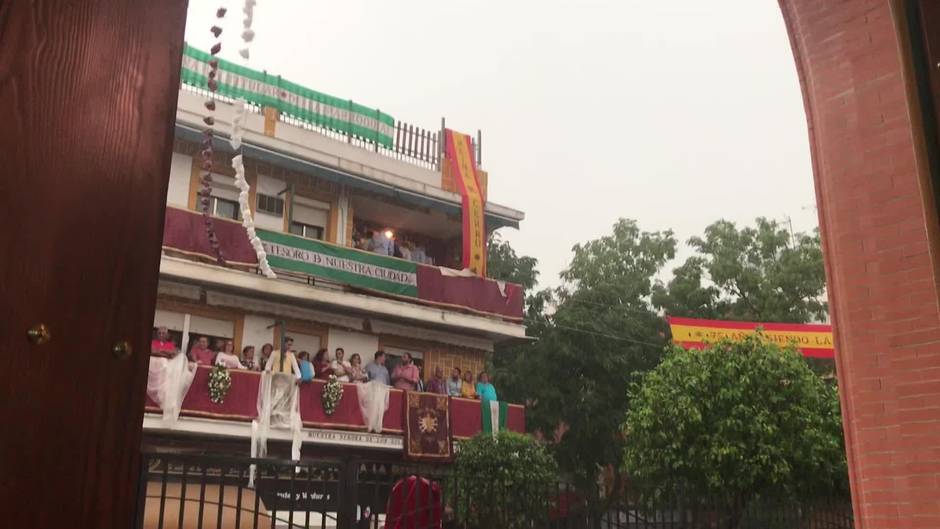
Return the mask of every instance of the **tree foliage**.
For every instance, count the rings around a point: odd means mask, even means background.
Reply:
[[[672,349],[663,362],[632,389],[632,404],[623,427],[627,441],[623,456],[623,469],[652,499],[681,493],[687,497],[711,497],[726,500],[729,507],[739,510],[755,497],[803,497],[847,490],[847,476],[837,390],[813,374],[796,350],[762,342],[760,336],[751,336],[740,342],[722,342],[701,350]]]
[[[552,487],[558,480],[558,469],[550,454],[530,436],[504,431],[494,436],[482,434],[462,443],[456,457],[453,474],[456,509],[461,523],[473,527],[529,528],[533,522],[544,522],[548,518]]]
[[[773,219],[757,218],[755,227],[737,228],[733,222],[720,220],[705,228],[704,237],[692,237],[688,243],[698,252],[675,270],[673,278],[667,284],[657,283],[652,298],[654,304],[669,315],[718,319],[804,323],[824,319],[828,309],[823,299],[825,280],[818,230],[811,235],[802,233],[792,234]]]
[[[538,341],[527,345],[514,347],[511,353],[498,348],[494,355],[496,382],[507,399],[527,403],[527,422],[530,429],[543,432],[555,457],[564,471],[578,482],[586,485],[592,483],[599,469],[619,462],[622,448],[619,429],[629,401],[625,389],[634,376],[656,365],[665,342],[663,321],[650,307],[648,301],[656,274],[675,253],[676,243],[671,232],[644,232],[635,221],[622,219],[615,224],[610,235],[575,246],[570,266],[561,274],[563,285],[550,294],[540,293],[530,296],[527,324],[536,326],[534,334]],[[540,301],[551,310],[537,318],[533,314],[533,297],[543,295]],[[554,439],[555,431],[565,431],[559,440]]]

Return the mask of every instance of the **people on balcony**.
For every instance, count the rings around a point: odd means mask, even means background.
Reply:
[[[498,400],[496,391],[494,386],[490,383],[488,375],[484,370],[478,374],[478,380],[475,388],[478,398],[485,401],[493,400],[494,401]]]
[[[321,348],[316,353],[312,362],[314,370],[314,378],[325,380],[329,378],[329,376],[333,374],[333,371],[330,366],[330,363],[327,357],[329,351],[325,348]]]
[[[265,371],[270,371],[275,373],[292,374],[298,381],[301,377],[300,369],[293,348],[294,340],[290,337],[284,337],[282,349],[274,350],[269,358],[265,367]]]
[[[159,327],[151,344],[151,352],[147,386],[147,394],[153,402],[159,406],[163,412],[164,421],[175,421],[179,414],[182,401],[190,386],[195,375],[195,365],[190,365],[185,355],[181,355],[179,350],[170,337],[167,327]]]
[[[383,418],[388,408],[389,398],[389,375],[385,365],[385,352],[380,350],[375,353],[373,362],[366,366],[369,382],[357,384],[357,393],[360,410],[366,425],[367,431],[381,433],[383,426]]]
[[[271,343],[266,343],[261,347],[260,355],[256,364],[256,369],[260,371],[264,371],[268,362],[270,358],[273,353],[274,348]]]
[[[189,359],[199,365],[212,366],[215,360],[216,352],[209,348],[209,340],[207,336],[200,336],[190,350]]]
[[[357,383],[368,382],[369,377],[362,363],[361,356],[357,353],[350,356],[350,367],[348,371],[348,375],[351,382]]]
[[[461,369],[455,366],[452,370],[451,377],[447,381],[447,394],[452,397],[457,397],[461,396],[462,381],[461,378]]]
[[[315,371],[308,352],[306,351],[302,351],[297,355],[298,363],[301,373],[301,382],[311,382],[315,377]]]
[[[477,398],[477,395],[472,372],[469,369],[463,372],[463,381],[461,385],[461,392],[460,396],[464,398]]]
[[[222,346],[222,350],[217,353],[214,365],[220,365],[228,369],[246,369],[234,351],[234,344],[232,340],[225,340]]]
[[[374,381],[382,383],[387,386],[391,384],[389,374],[387,368],[385,367],[386,353],[380,350],[375,353],[373,362],[372,362],[366,366],[366,372],[368,375],[369,381]]]
[[[447,381],[445,380],[442,367],[438,366],[435,370],[433,377],[429,379],[426,386],[426,390],[431,393],[446,395],[448,394]]]
[[[337,347],[335,350],[335,355],[333,361],[330,363],[330,367],[340,382],[347,383],[351,382],[350,374],[351,366],[350,362],[345,360],[345,350],[341,347]]]
[[[241,360],[242,364],[245,366],[245,369],[252,370],[256,370],[255,357],[255,346],[247,346],[243,348]]]
[[[414,364],[410,353],[403,354],[400,364],[394,368],[392,375],[392,384],[398,389],[409,391],[414,391],[418,390],[418,383],[420,379],[420,374],[418,368]]]

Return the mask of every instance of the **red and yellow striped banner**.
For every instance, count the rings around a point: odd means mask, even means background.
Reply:
[[[460,189],[462,197],[463,237],[463,267],[469,269],[479,275],[484,276],[486,272],[486,233],[484,215],[484,202],[477,172],[470,136],[445,128],[446,156],[451,166],[455,181]]]
[[[764,339],[768,342],[776,343],[782,346],[792,343],[807,357],[824,358],[834,358],[833,338],[831,325],[812,324],[760,323],[751,322],[725,321],[671,317],[666,319],[670,326],[674,343],[689,348],[698,348],[725,339],[736,341],[755,333],[759,327],[763,329]]]

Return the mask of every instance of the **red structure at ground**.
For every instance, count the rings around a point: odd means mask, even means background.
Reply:
[[[940,528],[940,311],[938,289],[940,239],[936,203],[938,164],[936,105],[938,96],[938,49],[929,42],[940,34],[940,2],[888,0],[780,0],[803,90],[811,144],[844,417],[857,529]]]

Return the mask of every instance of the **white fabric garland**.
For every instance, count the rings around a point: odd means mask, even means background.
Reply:
[[[269,265],[262,242],[257,235],[249,203],[249,193],[250,187],[245,177],[244,163],[242,153],[232,158],[232,166],[235,171],[235,182],[239,190],[238,200],[242,218],[242,224],[246,231],[250,243],[256,254],[260,269],[264,276],[271,279],[276,279],[276,275]],[[233,148],[237,151],[241,148],[244,134],[244,124],[247,112],[247,101],[243,98],[238,98],[236,105],[236,113],[232,123],[232,129],[230,142]],[[249,56],[248,45],[254,38],[254,32],[251,28],[253,17],[253,9],[256,4],[256,0],[245,0],[243,11],[245,17],[243,21],[244,29],[241,36],[246,46],[238,52],[247,61]]]

